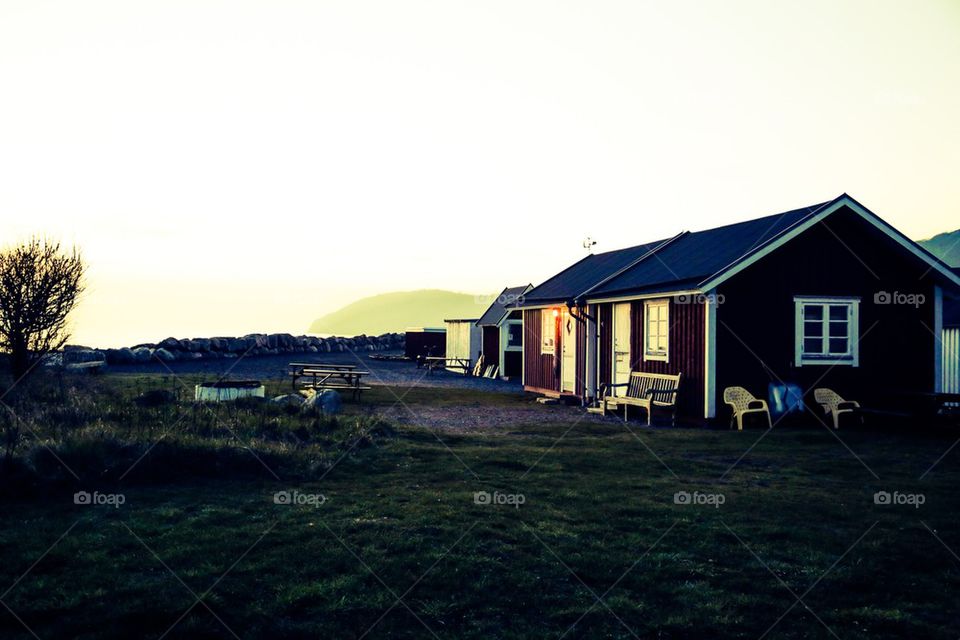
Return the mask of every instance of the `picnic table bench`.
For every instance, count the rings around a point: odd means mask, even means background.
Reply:
[[[428,356],[423,358],[420,367],[425,368],[431,373],[438,369],[457,369],[462,370],[465,374],[470,372],[470,362],[469,358],[448,358],[440,356]]]
[[[324,363],[290,363],[290,371],[292,386],[296,391],[298,384],[302,389],[324,390],[329,389],[341,391],[348,391],[355,400],[360,401],[362,391],[371,390],[370,386],[363,384],[363,378],[370,372],[357,370],[354,364],[343,365]]]

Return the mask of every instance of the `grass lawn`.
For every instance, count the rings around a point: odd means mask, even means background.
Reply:
[[[98,485],[98,491],[123,493],[123,506],[74,505],[72,489],[3,498],[0,513],[0,638],[44,638],[431,638],[829,638],[956,638],[960,632],[960,557],[958,479],[959,446],[946,455],[953,438],[846,431],[834,434],[821,427],[732,432],[600,423],[552,424],[556,409],[544,408],[542,421],[484,433],[454,434],[400,423],[394,436],[376,446],[339,452],[320,475],[275,478],[266,471],[248,476]],[[415,414],[418,407],[469,404],[481,413],[529,404],[530,397],[415,388],[403,397]],[[350,412],[370,412],[396,402],[393,393],[379,388]],[[875,505],[877,491],[922,495],[923,505]],[[103,383],[131,393],[160,379],[105,378]],[[297,492],[292,503],[320,494],[324,503],[275,504],[277,491]],[[686,492],[703,504],[675,504],[676,492]],[[484,492],[503,504],[477,504],[476,492]]]

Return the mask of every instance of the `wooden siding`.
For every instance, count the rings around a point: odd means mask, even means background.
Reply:
[[[842,209],[828,218],[825,225],[820,223],[718,287],[717,334],[717,414],[722,419],[730,413],[721,400],[724,387],[734,385],[743,386],[759,397],[766,397],[769,382],[782,380],[800,385],[812,405],[812,387],[829,387],[845,397],[874,406],[885,406],[902,391],[932,391],[934,387],[934,284],[927,267],[853,212]],[[794,296],[859,296],[859,366],[794,366]],[[917,307],[901,304],[876,304],[874,297],[879,292],[925,295],[925,303]]]
[[[550,391],[559,393],[560,383],[559,359],[560,355],[559,344],[560,339],[559,330],[559,321],[554,321],[555,341],[557,347],[554,354],[541,354],[541,313],[552,313],[551,309],[524,310],[523,316],[524,328],[524,386],[533,390],[539,390]]]
[[[669,302],[669,362],[644,360],[643,336],[644,318],[644,301],[640,300],[631,303],[631,369],[635,371],[666,374],[682,374],[678,399],[678,417],[691,420],[702,420],[704,413],[704,371],[705,305],[699,301],[679,302],[671,296]]]

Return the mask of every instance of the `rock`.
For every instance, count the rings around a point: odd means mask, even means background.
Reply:
[[[137,363],[145,363],[150,361],[152,357],[152,349],[145,347],[139,347],[132,350],[133,357],[133,361]]]
[[[299,406],[304,404],[305,400],[300,394],[288,394],[284,395],[281,395],[274,397],[269,402],[273,404],[288,406]]]
[[[152,353],[153,357],[160,360],[164,362],[172,362],[176,360],[176,357],[168,350],[164,348],[158,348]]]
[[[108,364],[129,364],[135,361],[134,355],[132,350],[128,348],[123,348],[119,349],[108,349],[106,352],[106,357]]]
[[[180,343],[177,339],[172,337],[168,337],[160,342],[157,347],[163,348],[167,350],[180,349]]]
[[[199,338],[195,338],[191,340],[187,346],[187,350],[193,352],[204,352],[210,350],[211,341],[209,339]]]
[[[335,415],[341,412],[342,406],[342,402],[339,392],[328,389],[316,394],[305,400],[302,406],[302,410],[306,412],[313,412],[325,415]]]

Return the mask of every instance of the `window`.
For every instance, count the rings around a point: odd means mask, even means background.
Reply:
[[[522,347],[523,330],[522,321],[508,321],[506,326],[507,330],[506,342],[505,349],[521,349]]]
[[[845,365],[858,366],[859,317],[858,312],[859,298],[817,298],[795,297],[795,362],[797,366],[808,365]]]
[[[541,312],[541,354],[548,354],[553,355],[555,352],[556,326],[556,321],[555,310],[549,309],[543,309]]]
[[[669,337],[669,299],[644,301],[644,360],[668,361]]]

